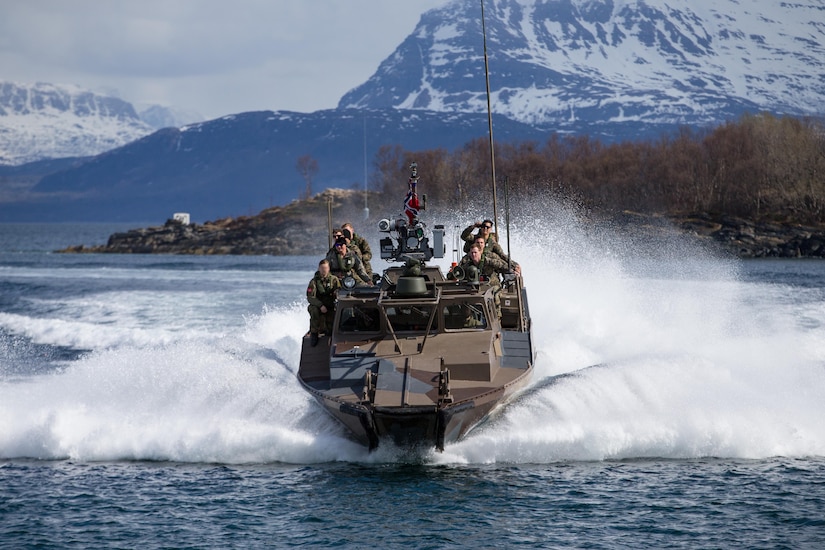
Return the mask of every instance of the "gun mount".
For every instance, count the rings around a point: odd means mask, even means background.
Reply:
[[[408,258],[414,258],[422,261],[426,261],[432,258],[443,258],[445,253],[444,235],[445,230],[443,225],[436,225],[431,233],[432,245],[427,234],[426,225],[416,219],[413,224],[409,224],[403,219],[394,220],[382,219],[379,223],[379,231],[392,234],[380,240],[380,254],[382,259],[393,261],[404,261]]]
[[[410,257],[423,262],[435,258],[443,258],[446,251],[444,240],[445,230],[443,225],[435,225],[432,231],[428,232],[426,224],[417,219],[419,211],[425,209],[426,196],[424,196],[423,204],[419,203],[416,188],[418,180],[417,163],[413,161],[410,166],[409,190],[404,204],[406,219],[400,217],[394,220],[382,219],[378,225],[378,231],[390,234],[380,240],[380,255],[382,259],[390,261],[405,261]]]

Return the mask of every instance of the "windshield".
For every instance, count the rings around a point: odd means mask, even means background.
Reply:
[[[422,331],[426,329],[430,317],[434,309],[434,306],[428,305],[412,305],[410,306],[390,306],[386,307],[386,311],[387,317],[392,326],[393,330],[397,332],[408,331]],[[438,327],[437,317],[431,325],[431,330],[436,330]]]
[[[343,332],[376,332],[380,330],[380,315],[378,309],[374,307],[357,306],[342,308],[339,324],[339,330]]]
[[[487,321],[484,312],[483,303],[457,303],[444,306],[443,311],[445,328],[449,330],[470,329],[482,329],[487,328]]]

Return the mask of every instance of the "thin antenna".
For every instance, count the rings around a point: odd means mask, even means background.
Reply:
[[[454,227],[453,259],[452,261],[457,263],[461,258],[458,250],[462,250],[462,242],[460,238],[460,228],[457,224]]]
[[[333,244],[332,241],[332,199],[330,195],[327,200],[327,207],[328,229],[328,240],[329,246],[331,249]]]
[[[492,117],[491,106],[488,57],[487,52],[486,29],[484,13],[484,1],[480,0],[483,38],[483,48],[485,72],[487,107],[489,137],[491,172],[493,199],[493,219],[496,230],[498,232],[497,213],[497,197],[496,180]]]
[[[507,234],[506,245],[507,245],[508,267],[508,271],[512,271],[512,259],[510,247],[510,217],[509,194],[509,177],[505,175],[504,179],[505,195],[505,222]]]
[[[364,219],[367,220],[370,214],[368,204],[368,179],[367,156],[367,120],[365,114],[363,121],[363,142],[364,151],[363,155],[364,159]]]

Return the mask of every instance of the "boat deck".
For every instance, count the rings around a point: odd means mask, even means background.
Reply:
[[[398,339],[405,354],[397,353],[393,340],[382,340],[339,343],[330,361],[329,339],[322,337],[317,347],[303,346],[300,376],[308,387],[340,400],[348,402],[361,402],[364,397],[367,369],[374,375],[374,394],[371,401],[376,406],[404,406],[437,405],[439,400],[438,385],[442,366],[450,372],[450,389],[454,402],[466,401],[508,385],[523,375],[531,364],[529,337],[527,333],[503,331],[502,336],[491,345],[489,331],[430,335],[425,344],[427,354],[417,353],[424,336]]]

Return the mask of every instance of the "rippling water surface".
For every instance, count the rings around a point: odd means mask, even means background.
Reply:
[[[595,233],[570,221],[538,237],[514,230],[513,253],[525,269],[538,356],[532,385],[467,438],[442,452],[411,454],[384,446],[371,455],[354,442],[301,391],[295,378],[300,340],[308,322],[302,293],[314,270],[315,258],[60,255],[47,252],[68,244],[102,242],[117,227],[86,225],[0,225],[0,541],[11,547],[197,547],[326,546],[396,548],[503,547],[820,547],[825,535],[825,263],[814,261],[735,262],[672,240],[646,251],[607,231]]]

